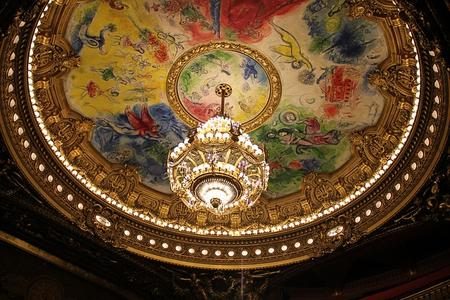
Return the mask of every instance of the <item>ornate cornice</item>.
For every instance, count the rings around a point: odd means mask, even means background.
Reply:
[[[401,299],[408,300],[412,300],[431,299],[445,299],[449,297],[450,297],[450,280],[447,280],[440,283],[433,285],[433,286],[405,297]]]

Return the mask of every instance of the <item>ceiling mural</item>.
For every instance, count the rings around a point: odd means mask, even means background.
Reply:
[[[430,173],[442,151],[448,129],[448,93],[447,79],[439,64],[439,53],[408,17],[401,0],[395,3],[390,0],[289,0],[207,0],[40,0],[29,14],[17,19],[0,49],[1,60],[6,63],[1,68],[1,131],[7,144],[25,175],[41,194],[59,211],[79,226],[113,245],[153,259],[189,266],[226,269],[248,269],[293,263],[330,252],[342,245],[353,243],[385,222],[409,201]],[[167,168],[168,152],[187,138],[194,127],[219,113],[221,100],[214,90],[221,83],[229,84],[234,92],[225,101],[224,112],[239,123],[255,142],[264,146],[270,168],[268,189],[255,204],[247,209],[229,211],[221,215],[203,209],[191,210],[170,190]]]
[[[388,51],[381,26],[374,21],[351,18],[341,2],[317,1],[170,1],[89,1],[75,7],[65,35],[72,48],[80,57],[80,67],[71,71],[65,82],[67,101],[72,109],[95,122],[90,142],[109,162],[128,165],[136,167],[144,185],[161,192],[170,193],[166,171],[167,152],[186,137],[188,127],[207,120],[219,112],[220,100],[213,91],[220,82],[229,83],[233,88],[233,96],[226,103],[225,112],[234,119],[247,125],[256,141],[266,146],[272,171],[266,198],[276,198],[299,192],[304,176],[312,172],[329,173],[336,171],[353,156],[348,137],[352,132],[376,125],[383,110],[384,98],[368,80],[368,75],[376,66],[387,58]],[[274,72],[281,78],[282,92],[277,98],[272,95],[273,83],[269,78]],[[247,44],[249,49],[227,48],[223,45],[204,46],[213,41]],[[172,103],[166,93],[166,80],[170,76],[177,82]],[[170,70],[175,60],[184,63],[184,67],[178,71]],[[264,65],[273,64],[269,71]],[[267,109],[273,114],[264,113]]]

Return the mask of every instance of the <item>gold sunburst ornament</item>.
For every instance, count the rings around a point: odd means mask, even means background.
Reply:
[[[232,90],[228,84],[221,84],[216,87],[216,94],[221,97],[221,110],[220,114],[210,119],[193,130],[185,141],[177,146],[168,154],[168,172],[170,184],[172,191],[177,194],[186,205],[193,210],[206,209],[218,215],[225,214],[238,210],[244,210],[254,204],[259,198],[262,192],[266,190],[269,176],[269,169],[265,153],[261,147],[252,143],[248,134],[243,132],[239,123],[226,116],[224,112],[224,104],[225,98],[231,96]]]

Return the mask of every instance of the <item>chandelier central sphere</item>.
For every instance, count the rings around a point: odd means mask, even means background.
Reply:
[[[266,190],[269,176],[269,169],[265,153],[260,146],[252,143],[248,134],[243,132],[239,123],[224,115],[224,99],[232,94],[232,88],[227,84],[219,84],[216,89],[216,94],[221,97],[221,110],[220,114],[199,125],[196,129],[192,130],[187,139],[174,148],[168,155],[168,175],[172,191],[177,194],[186,205],[193,210],[206,209],[215,214],[226,214],[251,207],[259,198],[262,192]]]

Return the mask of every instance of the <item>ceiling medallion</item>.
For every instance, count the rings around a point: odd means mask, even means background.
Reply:
[[[232,92],[231,86],[227,84],[221,84],[216,87],[216,94],[221,97],[221,109],[220,114],[210,119],[193,130],[187,139],[174,148],[168,157],[168,172],[171,188],[189,208],[196,210],[206,209],[217,215],[228,214],[237,210],[244,210],[254,205],[263,191],[267,189],[267,184],[269,176],[269,170],[264,151],[257,145],[252,143],[249,136],[243,133],[240,124],[225,116],[224,110],[225,98],[230,96]]]
[[[403,10],[402,1],[351,1],[336,9],[336,1],[286,1],[288,6],[268,8],[251,18],[235,17],[240,7],[223,6],[221,29],[214,26],[208,3],[195,0],[196,5],[173,12],[162,0],[159,11],[147,10],[140,1],[129,1],[127,9],[116,10],[106,1],[41,0],[27,13],[17,17],[0,45],[0,115],[2,136],[22,172],[48,203],[82,229],[90,232],[110,244],[149,258],[186,266],[220,269],[247,269],[277,266],[307,260],[359,240],[385,223],[409,202],[428,178],[444,149],[449,128],[448,79],[439,51],[411,20],[407,24],[398,12]],[[175,194],[171,193],[166,174],[168,152],[189,137],[187,128],[210,120],[221,106],[213,90],[221,81],[233,85],[233,95],[223,109],[257,144],[263,144],[271,171],[267,189],[250,208],[221,213],[205,208],[191,209]],[[223,172],[215,182],[223,187],[230,199],[242,196],[239,182]],[[191,192],[200,196],[208,192],[209,179],[199,176]],[[184,22],[172,22],[175,12]],[[216,161],[213,154],[204,160]],[[245,2],[258,6],[257,0]],[[187,16],[194,8],[198,13]]]
[[[233,99],[230,103],[226,103],[225,112],[241,124],[242,129],[246,132],[256,129],[271,117],[279,104],[282,95],[281,80],[277,70],[271,61],[259,51],[246,45],[227,41],[196,45],[179,56],[169,71],[166,85],[168,101],[179,117],[193,128],[200,122],[205,122],[218,113],[220,106],[216,98],[212,96],[208,89],[222,82],[227,82],[234,86],[238,100]]]

